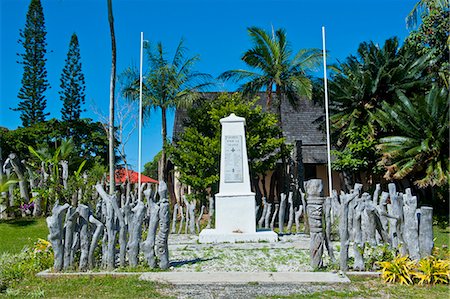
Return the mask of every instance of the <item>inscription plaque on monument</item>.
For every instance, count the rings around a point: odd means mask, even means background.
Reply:
[[[243,183],[243,169],[242,142],[242,135],[226,135],[225,138],[224,148],[225,156],[225,162],[224,166],[225,180],[226,183]]]

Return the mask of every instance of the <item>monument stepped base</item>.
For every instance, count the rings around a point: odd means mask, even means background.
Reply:
[[[215,229],[203,229],[199,235],[199,243],[225,243],[248,242],[278,242],[278,236],[275,232],[271,231],[259,231],[248,233],[232,233],[222,232]]]

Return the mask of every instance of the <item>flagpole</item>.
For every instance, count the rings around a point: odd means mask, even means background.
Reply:
[[[332,187],[333,189],[332,182],[331,162],[330,145],[330,133],[329,116],[329,112],[328,105],[329,107],[328,98],[327,77],[326,64],[327,66],[326,57],[325,28],[326,27],[322,26],[322,30],[323,52],[323,62],[324,68],[323,66],[324,76],[324,82],[325,104],[326,123],[327,145],[327,150],[328,172],[328,177],[329,195],[331,198],[332,194]]]
[[[139,121],[138,128],[139,126],[138,140],[139,138],[138,145],[138,200],[142,202],[142,195],[140,191],[141,189],[141,167],[142,145],[142,94],[143,78],[142,74],[143,56],[143,32],[141,32],[140,51],[140,72],[139,93]]]

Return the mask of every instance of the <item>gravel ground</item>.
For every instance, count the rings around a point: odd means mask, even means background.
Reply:
[[[231,272],[235,271],[240,272],[303,272],[312,270],[309,264],[309,238],[301,233],[297,235],[288,235],[281,237],[279,242],[275,243],[253,243],[197,244],[198,237],[186,235],[170,235],[169,244],[170,260],[172,265],[171,270],[177,272]]]
[[[302,234],[282,235],[277,243],[268,243],[198,244],[198,236],[173,234],[169,236],[169,246],[170,260],[172,265],[171,270],[177,272],[195,272],[199,271],[220,272],[230,272],[234,271],[245,272],[301,272],[312,271],[309,262],[309,236]],[[178,298],[197,298],[201,299],[218,298],[255,298],[259,296],[284,296],[292,294],[305,294],[327,290],[348,287],[348,285],[332,284],[314,284],[306,283],[304,284],[242,284],[238,285],[226,284],[204,285],[200,284],[176,285],[160,289],[160,293]]]

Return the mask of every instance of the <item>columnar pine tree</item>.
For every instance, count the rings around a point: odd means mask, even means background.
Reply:
[[[45,121],[45,117],[50,113],[45,113],[46,101],[44,93],[49,86],[47,79],[47,73],[45,65],[46,61],[45,55],[46,53],[46,31],[43,10],[40,0],[31,0],[26,18],[25,30],[20,30],[20,35],[19,44],[24,45],[25,53],[17,54],[22,60],[18,62],[24,66],[24,73],[21,81],[22,85],[18,94],[18,98],[22,100],[14,111],[21,111],[20,117],[22,121],[23,126],[28,126]]]
[[[61,110],[62,118],[63,121],[69,121],[78,120],[82,111],[81,105],[85,103],[85,83],[84,76],[82,72],[82,67],[78,39],[76,34],[74,33],[71,38],[64,68],[61,77],[61,91],[59,91],[61,101],[63,101],[63,106]]]

